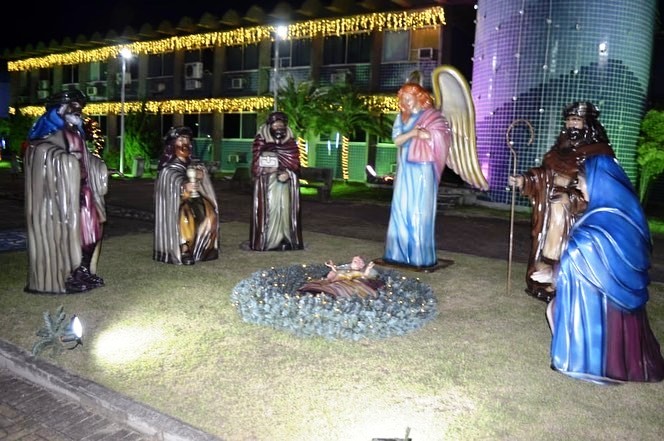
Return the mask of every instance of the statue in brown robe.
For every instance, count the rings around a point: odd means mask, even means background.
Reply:
[[[531,245],[526,276],[526,293],[547,302],[555,296],[555,290],[550,283],[540,283],[531,278],[531,274],[548,266],[554,267],[558,264],[562,250],[575,217],[572,205],[578,209],[579,205],[585,203],[582,195],[576,188],[578,168],[588,156],[603,155],[615,156],[604,128],[598,119],[599,110],[591,102],[574,102],[563,109],[564,126],[554,146],[544,155],[541,166],[530,169],[522,174],[508,177],[509,184],[517,188],[532,201],[531,232]]]

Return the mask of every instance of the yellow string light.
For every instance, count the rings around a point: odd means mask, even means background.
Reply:
[[[120,49],[127,48],[136,55],[169,53],[181,50],[193,50],[224,46],[250,45],[272,38],[277,27],[270,25],[235,29],[229,31],[187,35],[151,41],[137,42],[88,50],[79,50],[71,52],[30,58],[8,62],[8,71],[27,71],[58,66],[97,62],[102,62],[119,57]],[[361,32],[410,30],[446,24],[443,7],[435,7],[418,11],[389,12],[365,14],[335,19],[318,19],[288,25],[287,39],[297,39],[332,36]]]
[[[273,97],[266,97],[217,98],[212,98],[197,100],[183,100],[149,101],[145,102],[145,110],[150,113],[178,114],[215,113],[258,112],[273,108]],[[380,95],[370,96],[366,95],[361,97],[370,109],[382,113],[391,113],[398,112],[398,105],[396,97]],[[92,115],[121,114],[121,103],[115,102],[102,102],[100,103],[88,103],[85,108],[85,114]],[[45,110],[43,106],[33,105],[20,108],[22,114],[35,118],[41,116]],[[143,102],[135,101],[125,102],[125,113],[134,113],[141,112],[143,108]],[[10,107],[9,114],[15,114],[17,109]]]
[[[298,137],[297,142],[300,160],[300,163],[301,167],[308,167],[307,141],[303,138],[302,137]]]
[[[342,170],[342,177],[346,182],[349,178],[349,139],[344,135],[342,138],[341,162]]]
[[[145,102],[145,110],[150,113],[178,114],[207,113],[259,112],[271,108],[273,104],[273,97],[248,97],[244,98],[214,98],[198,100],[184,100],[150,101]],[[85,108],[85,114],[92,115],[121,114],[121,103],[88,103]],[[21,108],[22,114],[35,118],[43,114],[45,110],[43,106],[27,106]],[[125,102],[125,113],[136,113],[142,111],[144,103],[137,101]],[[11,108],[12,114],[16,111]]]

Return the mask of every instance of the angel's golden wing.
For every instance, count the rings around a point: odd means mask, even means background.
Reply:
[[[484,191],[489,190],[489,185],[481,169],[477,151],[475,125],[475,111],[468,83],[460,72],[454,67],[447,65],[443,65],[436,68],[432,74],[432,81],[436,107],[440,109],[450,125],[452,132],[452,141],[447,159],[446,165],[459,175],[464,181],[474,187]]]

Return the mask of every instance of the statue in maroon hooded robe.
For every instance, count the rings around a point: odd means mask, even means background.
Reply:
[[[261,126],[254,140],[252,151],[253,208],[250,229],[250,248],[256,251],[303,249],[300,208],[299,183],[300,163],[298,146],[288,125],[288,118],[283,112],[273,112],[268,117],[266,123]]]

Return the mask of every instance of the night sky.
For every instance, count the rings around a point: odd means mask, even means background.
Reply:
[[[94,32],[100,32],[104,37],[111,28],[120,35],[126,26],[130,26],[137,32],[144,23],[149,23],[155,28],[164,20],[169,20],[173,25],[177,25],[181,18],[187,16],[197,22],[206,11],[220,18],[230,9],[235,9],[242,17],[253,4],[261,7],[269,13],[279,1],[249,1],[230,7],[228,2],[204,0],[186,0],[182,1],[162,0],[153,1],[137,0],[107,0],[100,2],[22,2],[28,11],[18,16],[4,15],[0,31],[0,55],[7,48],[13,51],[17,47],[23,47],[28,44],[37,45],[40,41],[47,45],[54,39],[60,43],[64,37],[70,37],[73,41],[81,33],[88,39]],[[304,0],[286,1],[298,9]],[[21,23],[14,26],[6,24],[7,19]],[[13,8],[21,8],[21,3],[15,3]]]

